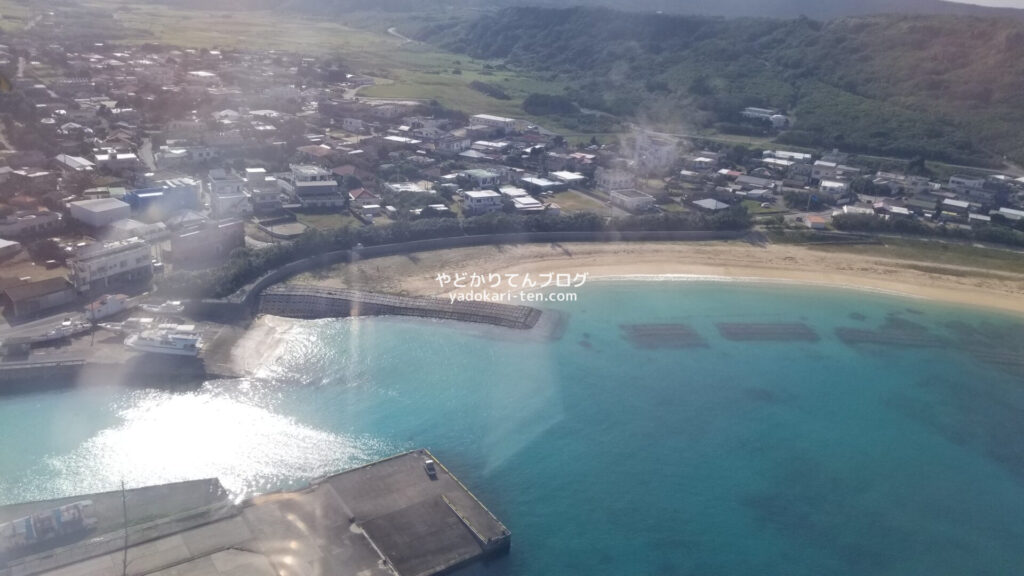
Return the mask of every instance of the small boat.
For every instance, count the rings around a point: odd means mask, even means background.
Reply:
[[[79,321],[73,321],[69,318],[65,318],[60,325],[57,326],[42,336],[36,338],[42,341],[63,338],[77,335],[88,331],[91,327],[90,323]]]
[[[185,308],[181,301],[167,301],[161,304],[144,304],[140,306],[141,309],[147,312],[155,314],[179,314],[183,312]]]
[[[129,335],[124,342],[127,347],[143,352],[173,355],[190,356],[194,357],[198,355],[202,345],[202,338],[198,333],[173,330],[147,330],[138,333]]]
[[[155,318],[135,317],[126,319],[122,322],[104,323],[100,323],[99,326],[104,329],[119,334],[128,334],[132,332],[136,332],[151,329],[155,324]]]

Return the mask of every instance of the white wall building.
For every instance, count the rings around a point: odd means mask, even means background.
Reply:
[[[640,212],[648,210],[654,205],[654,198],[648,194],[632,189],[624,189],[610,192],[610,199],[612,204],[631,212]]]
[[[836,178],[835,177],[838,171],[838,164],[834,162],[830,162],[819,160],[814,163],[812,170],[812,178],[820,180]]]
[[[101,243],[86,247],[69,262],[70,273],[69,277],[77,290],[83,291],[104,287],[121,282],[149,278],[152,273],[152,258],[149,244],[137,237],[125,240]]]
[[[220,169],[214,169],[209,172],[207,182],[211,206],[214,215],[218,218],[241,218],[250,214],[252,209],[247,192],[245,179],[235,173]]]
[[[631,189],[636,186],[636,179],[635,175],[625,170],[599,168],[595,172],[595,181],[598,188],[604,191]]]
[[[470,214],[482,214],[490,212],[498,211],[502,209],[502,195],[492,190],[475,190],[473,191],[462,191],[464,211]]]
[[[19,211],[0,219],[0,237],[16,237],[37,234],[58,229],[63,225],[62,215],[58,212],[46,211],[27,211]]]
[[[122,219],[131,218],[131,208],[129,204],[114,198],[99,198],[90,200],[83,200],[69,203],[71,218],[93,228],[98,228]]]
[[[347,197],[342,195],[332,173],[320,167],[312,165],[290,165],[291,171],[280,175],[277,180],[280,189],[306,207],[327,208],[344,206],[347,201]]]
[[[976,177],[961,175],[954,175],[949,178],[948,184],[951,189],[963,192],[969,192],[984,189],[985,179],[981,177]]]
[[[470,124],[475,125],[480,125],[503,129],[507,131],[514,130],[516,123],[515,119],[485,114],[478,114],[470,117]]]

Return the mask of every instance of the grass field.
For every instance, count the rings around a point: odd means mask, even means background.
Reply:
[[[488,70],[483,67],[489,63],[442,51],[423,43],[409,42],[388,33],[388,29],[409,21],[410,15],[391,16],[362,14],[335,21],[257,10],[231,12],[185,10],[150,4],[136,4],[114,0],[85,0],[82,8],[61,6],[57,16],[75,22],[79,32],[94,30],[101,36],[110,35],[112,40],[133,44],[152,42],[191,48],[233,48],[277,50],[313,55],[338,55],[355,70],[386,81],[360,90],[360,97],[417,100],[436,100],[448,107],[471,113],[490,113],[527,119],[542,125],[558,125],[557,119],[530,117],[521,109],[522,99],[532,92],[562,93],[564,83],[508,70]],[[32,14],[32,9],[13,0],[0,0],[0,26],[22,27]],[[469,84],[476,80],[499,86],[511,99],[499,100],[472,89]],[[589,140],[591,135],[568,132],[566,136],[578,136]]]
[[[4,0],[0,5],[0,30],[7,31],[19,30],[24,28],[26,24],[30,21],[33,13],[33,8],[31,2],[18,2],[10,0]]]
[[[569,212],[591,212],[599,214],[607,214],[609,209],[605,205],[593,198],[575,190],[570,190],[557,193],[551,196],[551,201],[559,205],[562,210]]]

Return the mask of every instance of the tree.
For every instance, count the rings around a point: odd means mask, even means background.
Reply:
[[[42,239],[31,243],[27,246],[27,250],[33,259],[37,261],[45,261],[54,260],[62,262],[65,260],[65,255],[57,242],[51,239]]]
[[[909,175],[913,175],[929,177],[931,176],[931,171],[927,168],[925,159],[923,156],[917,155],[906,163],[905,172]]]

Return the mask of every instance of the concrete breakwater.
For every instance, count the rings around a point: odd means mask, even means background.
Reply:
[[[306,285],[279,285],[266,289],[260,298],[259,313],[295,318],[309,319],[337,317],[394,315],[441,319],[488,324],[516,329],[529,329],[536,325],[542,314],[539,309],[526,306],[487,302],[470,302],[454,301],[444,298],[399,296]]]
[[[340,576],[440,576],[477,561],[500,556],[510,550],[511,532],[430,452],[421,448],[323,478],[293,492],[277,492],[235,501],[215,478],[0,507],[0,525],[38,514],[49,518],[56,507],[89,500],[90,528],[23,542],[7,532],[0,534],[0,576],[144,574],[211,576],[275,576],[283,574],[328,574]]]

